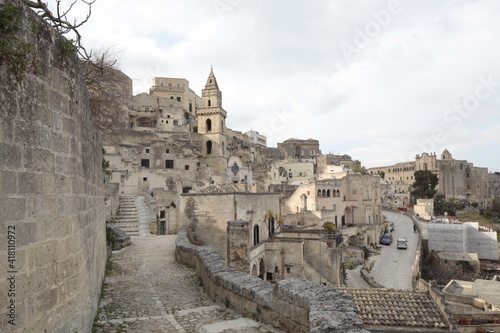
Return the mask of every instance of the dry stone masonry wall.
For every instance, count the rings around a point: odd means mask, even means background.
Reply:
[[[19,1],[0,1],[0,6],[15,5],[21,9],[17,23],[19,27],[17,37],[31,45],[29,50],[36,61],[28,66],[20,81],[4,61],[0,66],[0,238],[0,332],[90,332],[97,305],[106,262],[104,191],[101,163],[102,147],[89,106],[75,53],[64,51],[65,41]]]
[[[227,266],[225,261],[219,253],[212,248],[193,245],[188,241],[186,228],[182,228],[179,232],[176,244],[176,257],[178,261],[196,268],[197,273],[207,293],[212,299],[236,310],[248,317],[268,323],[287,332],[297,333],[302,332],[325,333],[339,332],[348,333],[369,333],[364,328],[352,298],[343,292],[302,279],[296,279],[284,280],[273,284]]]

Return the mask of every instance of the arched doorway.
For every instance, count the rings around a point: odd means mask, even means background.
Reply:
[[[253,276],[258,276],[258,273],[257,266],[255,263],[252,267],[251,274]]]
[[[265,265],[264,260],[262,257],[259,261],[259,273],[258,277],[262,279],[263,280],[264,280],[265,272]]]
[[[305,210],[307,210],[307,196],[303,194],[301,197],[302,204],[302,208]]]

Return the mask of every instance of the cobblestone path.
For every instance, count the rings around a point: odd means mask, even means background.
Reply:
[[[127,332],[156,333],[218,333],[268,333],[282,333],[269,325],[265,325],[246,318],[220,304],[215,304],[205,293],[193,269],[176,262],[174,255],[176,235],[156,236],[132,237],[132,245],[112,255],[112,266],[107,272],[99,308],[93,328],[93,333],[123,333]]]
[[[358,265],[357,267],[351,270],[347,269],[346,271],[347,275],[347,280],[346,278],[345,284],[347,288],[355,288],[368,289],[372,288],[362,277],[360,272],[363,266],[364,265]]]

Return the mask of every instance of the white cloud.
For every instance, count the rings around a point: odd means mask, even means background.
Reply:
[[[128,0],[98,0],[91,18],[82,31],[88,45],[115,45],[121,51],[121,69],[135,81],[135,92],[146,91],[153,76],[184,77],[190,81],[191,88],[200,93],[212,64],[223,94],[224,107],[228,112],[228,125],[235,130],[269,129],[273,116],[284,108],[295,117],[283,130],[273,130],[271,143],[293,137],[319,139],[323,152],[348,153],[368,166],[396,163],[409,158],[423,148],[435,149],[438,154],[446,147],[457,158],[470,160],[477,165],[498,169],[500,162],[490,149],[500,140],[500,132],[495,125],[500,123],[500,86],[467,118],[463,117],[459,127],[445,120],[446,112],[462,99],[473,93],[479,78],[491,76],[500,83],[500,49],[496,42],[500,29],[500,4],[497,0],[461,1],[362,1],[316,0],[306,2],[295,0],[266,2],[261,0],[164,1],[156,0],[139,3]],[[391,3],[396,3],[398,11],[370,37],[367,45],[357,49],[356,57],[346,58],[341,47],[345,42],[354,45],[359,31],[366,33],[377,21],[376,17],[391,8]],[[432,140],[433,131],[444,130],[446,140]]]

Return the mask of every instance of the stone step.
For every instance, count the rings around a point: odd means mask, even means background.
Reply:
[[[123,195],[119,197],[120,208],[118,215],[114,219],[114,224],[125,232],[130,236],[139,235],[139,216],[137,210],[136,201],[136,197],[132,195]]]

